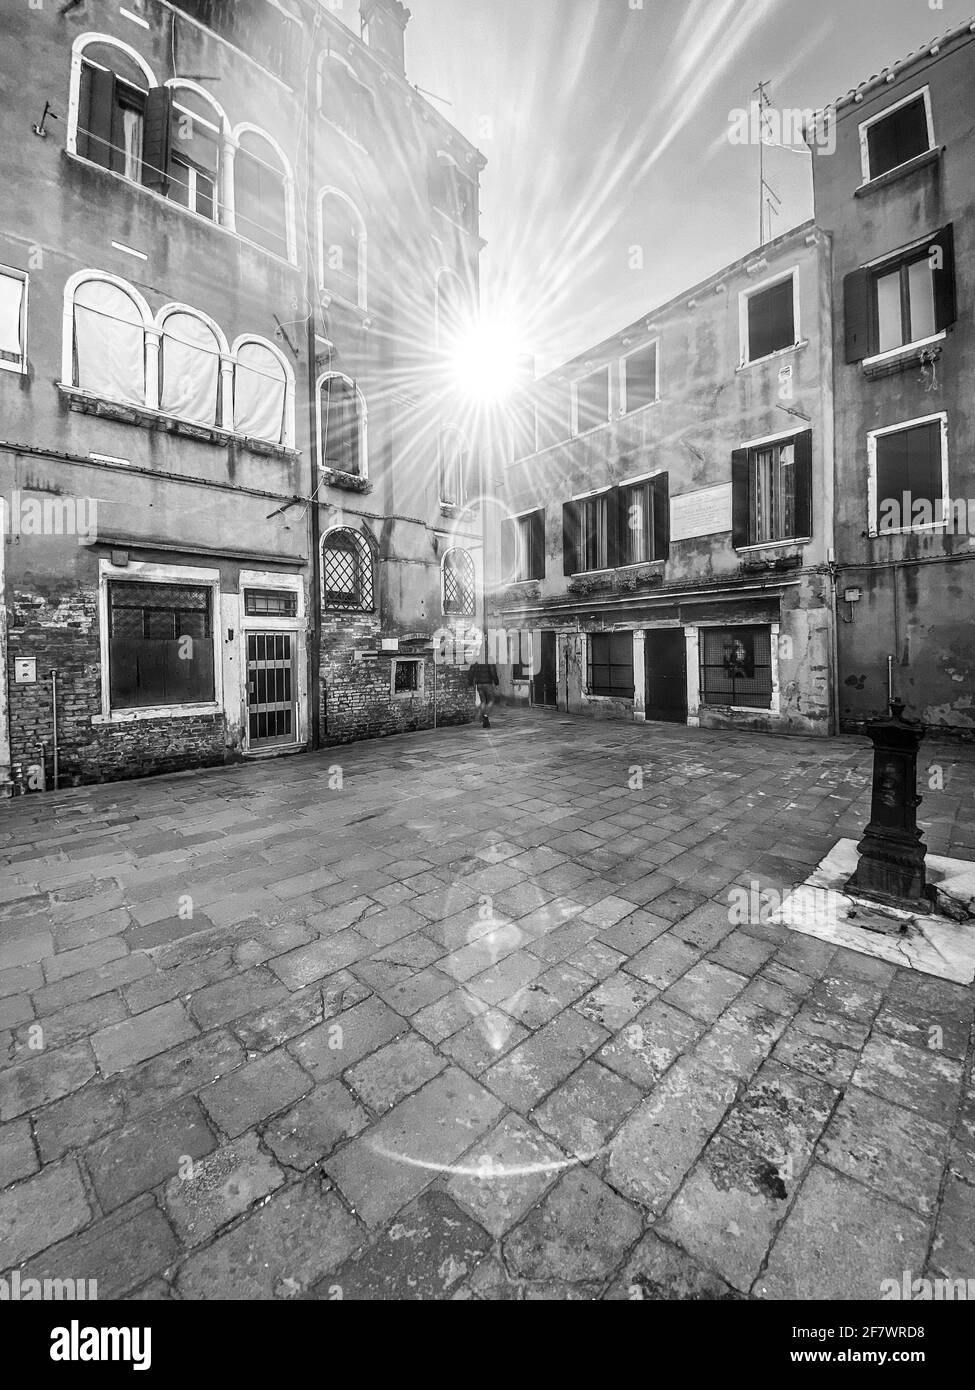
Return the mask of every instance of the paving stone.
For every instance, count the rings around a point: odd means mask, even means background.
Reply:
[[[668,920],[643,909],[638,909],[620,920],[614,925],[600,931],[598,939],[604,944],[628,957],[635,955],[649,945],[661,935],[672,929],[672,925]]]
[[[206,1248],[190,1256],[178,1273],[177,1286],[183,1298],[263,1300],[295,1298],[303,1294],[361,1244],[364,1234],[333,1192],[323,1191],[316,1177],[281,1191]]]
[[[487,1005],[462,988],[457,988],[433,1003],[426,1006],[411,1017],[411,1026],[436,1046],[470,1024],[474,1012],[480,1013],[486,1011]]]
[[[931,1255],[931,1268],[944,1278],[971,1280],[975,1261],[975,1188],[950,1176],[946,1184]]]
[[[795,1179],[783,1175],[776,1164],[718,1135],[709,1143],[658,1227],[661,1235],[682,1245],[691,1255],[705,1260],[730,1286],[744,1293],[749,1289],[761,1267],[779,1225],[784,1218],[795,1189]]]
[[[396,1301],[432,1301],[451,1297],[461,1281],[477,1267],[486,1255],[491,1243],[481,1227],[467,1217],[446,1194],[432,1190],[411,1203],[378,1239],[348,1260],[315,1290],[324,1298],[334,1298],[338,1289],[343,1300]]]
[[[636,1247],[620,1274],[613,1282],[605,1296],[610,1301],[628,1300],[675,1301],[730,1301],[740,1298],[739,1294],[709,1270],[697,1264],[684,1250],[669,1244],[653,1232],[648,1232]]]
[[[773,1061],[767,1061],[729,1112],[720,1129],[720,1135],[751,1149],[764,1159],[797,1177],[804,1169],[838,1099],[838,1091],[824,1082]]]
[[[803,1182],[797,1198],[772,1249],[766,1270],[751,1290],[757,1297],[781,1300],[824,1301],[859,1299],[874,1301],[881,1297],[885,1280],[900,1279],[903,1269],[920,1272],[924,1267],[930,1223],[845,1177],[815,1163]]]
[[[36,1171],[39,1166],[32,1139],[29,1122],[24,1118],[0,1126],[0,1190]]]
[[[228,1138],[233,1138],[291,1104],[311,1089],[312,1081],[283,1048],[263,1055],[221,1078],[200,1092],[200,1099],[210,1117]]]
[[[317,1024],[325,1022],[369,997],[369,990],[347,971],[340,971],[327,979],[288,996],[280,1003],[232,1021],[231,1027],[235,1035],[249,1051],[269,1051],[309,1030]]]
[[[191,996],[188,1006],[192,1016],[203,1030],[207,1031],[260,1010],[267,1009],[283,1001],[287,997],[288,989],[266,967],[259,966],[225,980],[219,981],[200,989]]]
[[[622,1077],[593,1061],[587,1061],[539,1107],[532,1112],[531,1119],[568,1153],[584,1161],[599,1153],[630,1111],[640,1102],[642,1092]]]
[[[72,1094],[43,1108],[34,1114],[33,1123],[42,1162],[48,1163],[61,1157],[71,1149],[84,1147],[104,1133],[119,1126],[124,1118],[122,1098],[118,1086],[94,1080]]]
[[[958,1060],[965,1060],[971,1028],[970,1020],[957,1017],[949,1013],[930,1011],[922,1005],[913,1007],[897,1000],[884,1004],[874,1022],[874,1031],[889,1035],[903,1042],[943,1054]]]
[[[571,1010],[567,1010],[504,1056],[483,1074],[483,1083],[515,1110],[527,1112],[568,1075],[608,1037],[607,1031]]]
[[[528,1036],[528,1031],[502,1010],[487,1007],[474,996],[470,996],[472,1017],[469,1025],[441,1042],[439,1050],[473,1075],[478,1076]],[[473,1005],[482,1006],[482,1011],[477,1012]]]
[[[542,937],[535,937],[532,941],[532,952],[541,959],[553,964],[565,961],[573,955],[585,949],[599,934],[599,929],[595,924],[586,922],[577,917],[563,925],[547,933]]]
[[[503,1107],[488,1091],[453,1066],[408,1098],[326,1161],[325,1167],[348,1200],[370,1227],[379,1226],[439,1176],[448,1172],[460,1157],[498,1118]]]
[[[369,955],[375,947],[357,931],[351,928],[326,937],[271,960],[268,966],[290,990],[298,990],[317,980],[323,979]]]
[[[46,985],[32,993],[35,1009],[40,1017],[56,1013],[80,1002],[92,999],[120,988],[152,972],[153,964],[143,952],[122,957],[96,969],[84,971],[53,984]]]
[[[376,1113],[381,1113],[392,1108],[399,1100],[417,1089],[445,1068],[447,1062],[424,1040],[411,1031],[405,1036],[384,1046],[346,1072],[346,1081],[363,1103]]]
[[[164,1052],[197,1035],[197,1030],[181,1002],[173,1001],[107,1027],[93,1034],[91,1042],[102,1074],[108,1076]]]
[[[704,1030],[704,1024],[686,1015],[660,1000],[656,1000],[639,1014],[599,1051],[598,1060],[645,1091],[654,1085],[680,1055],[691,1048]]]
[[[617,1190],[655,1212],[661,1212],[685,1177],[736,1095],[736,1082],[691,1057],[679,1059],[646,1100],[630,1115],[612,1143],[607,1176]]]
[[[700,951],[675,938],[671,933],[660,937],[626,963],[626,970],[659,990],[664,990],[674,983],[700,959]]]
[[[172,1264],[178,1253],[177,1243],[163,1215],[146,1199],[139,1199],[105,1219],[96,1221],[85,1230],[55,1245],[29,1262],[22,1272],[22,1278],[92,1280],[101,1301],[127,1297],[135,1289]],[[87,1293],[93,1298],[94,1292],[89,1284]]]
[[[713,1022],[740,993],[747,983],[747,978],[709,961],[698,961],[673,985],[664,993],[664,1001],[705,1022]]]
[[[0,999],[7,998],[12,995],[30,992],[40,988],[43,984],[43,970],[39,963],[27,965],[0,970]]]
[[[608,977],[575,1004],[576,1010],[591,1021],[606,1028],[611,1032],[617,1031],[657,997],[657,991],[646,983],[622,972],[617,972]]]
[[[560,1149],[519,1116],[510,1115],[477,1142],[446,1181],[447,1190],[496,1239],[512,1227],[572,1162]]]
[[[356,1135],[370,1123],[369,1114],[353,1097],[340,1080],[334,1080],[316,1088],[284,1114],[270,1120],[263,1132],[263,1140],[281,1165],[304,1171],[314,1166],[333,1151],[339,1143]]]
[[[120,1078],[119,1087],[129,1118],[157,1109],[185,1094],[206,1085],[233,1070],[244,1061],[244,1052],[236,1040],[223,1030],[208,1034],[202,1042],[195,1039],[141,1064]]]
[[[378,999],[370,998],[335,1016],[329,1021],[309,1030],[288,1045],[290,1053],[318,1084],[338,1076],[348,1068],[404,1031],[408,1027],[402,1018]]]
[[[827,1011],[822,1006],[806,1001],[795,1015],[793,1021],[794,1028],[812,1037],[816,1037],[834,1045],[849,1048],[858,1052],[863,1047],[870,1032],[870,1026]]]
[[[597,1282],[607,1279],[642,1232],[642,1222],[637,1210],[587,1169],[572,1168],[502,1244],[505,1263],[514,1276],[531,1279],[572,1281],[587,1279]]]
[[[859,1053],[855,1050],[810,1034],[795,1026],[789,1026],[775,1045],[773,1057],[776,1062],[786,1065],[820,1078],[835,1087],[842,1089],[846,1087],[858,1063]]]
[[[207,1241],[216,1231],[281,1185],[284,1177],[277,1164],[259,1149],[256,1133],[249,1133],[231,1144],[216,1150],[192,1164],[192,1176],[175,1176],[165,1187],[162,1198],[163,1204],[182,1242],[191,1248]]]
[[[192,917],[173,915],[133,927],[125,932],[124,941],[130,950],[149,950],[168,945],[183,938],[210,931],[219,924],[212,917],[194,908]]]
[[[386,989],[379,991],[385,1003],[405,1018],[410,1018],[422,1009],[453,991],[456,986],[455,980],[438,969],[429,968],[418,972]]]
[[[0,1194],[0,1269],[9,1269],[87,1224],[91,1213],[77,1165],[73,1159],[50,1165]]]
[[[953,1124],[957,1107],[963,1067],[959,1063],[938,1053],[924,1050],[877,1033],[867,1042],[852,1080],[853,1084],[895,1103],[915,1110],[928,1118],[945,1125]]]
[[[975,1094],[971,1094],[963,1101],[959,1115],[956,1137],[952,1145],[950,1164],[952,1172],[975,1185]]]
[[[0,1073],[0,1121],[5,1121],[47,1105],[79,1089],[95,1075],[95,1060],[88,1044],[85,1040],[57,1050],[36,1052],[29,1060],[19,1062]]]
[[[741,974],[751,977],[765,965],[774,953],[775,947],[773,943],[762,940],[742,930],[738,929],[726,935],[710,953],[708,959],[713,962]]]
[[[587,945],[574,951],[565,959],[568,964],[598,980],[602,980],[617,970],[625,961],[623,954],[596,940],[591,940]]]
[[[54,950],[53,936],[50,931],[37,930],[23,936],[9,935],[0,944],[0,970],[4,971],[44,961],[53,956]]]
[[[594,983],[594,978],[564,962],[550,967],[526,986],[501,1002],[501,1009],[529,1029],[534,1029],[551,1020],[567,1006],[581,997]]]
[[[883,998],[883,988],[864,981],[841,978],[827,974],[813,989],[809,1001],[812,1007],[821,1008],[831,1013],[861,1024],[869,1025],[873,1022]]]
[[[172,1106],[113,1131],[89,1148],[85,1156],[85,1162],[103,1211],[109,1212],[172,1178],[185,1157],[201,1158],[217,1146],[196,1098],[185,1098]]]
[[[70,1006],[59,1013],[49,1015],[40,1021],[32,1020],[16,1030],[15,1042],[18,1059],[27,1060],[33,1055],[31,1048],[32,1042],[41,1041],[46,1049],[57,1049],[85,1038],[99,1028],[128,1017],[119,994],[111,993]]]
[[[949,1130],[918,1115],[852,1087],[843,1096],[821,1140],[818,1155],[820,1161],[872,1187],[885,1196],[898,1201],[924,1215],[934,1213],[949,1139]]]

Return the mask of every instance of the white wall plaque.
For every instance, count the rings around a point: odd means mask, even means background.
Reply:
[[[30,657],[16,657],[14,663],[14,669],[15,683],[36,683],[36,658]]]
[[[671,540],[675,541],[732,530],[732,484],[727,483],[672,497],[671,502]]]

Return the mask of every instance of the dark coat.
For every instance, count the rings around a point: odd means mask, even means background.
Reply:
[[[499,680],[496,665],[487,663],[477,662],[471,665],[468,675],[468,683],[471,688],[477,685],[486,685],[499,686]]]

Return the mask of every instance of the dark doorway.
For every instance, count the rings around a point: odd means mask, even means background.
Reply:
[[[535,634],[540,650],[536,662],[537,670],[533,672],[532,685],[532,704],[557,708],[557,678],[556,635],[554,631],[539,631]]]
[[[679,629],[647,630],[645,638],[646,685],[646,720],[685,723],[687,716],[686,668],[686,651],[684,630]]]

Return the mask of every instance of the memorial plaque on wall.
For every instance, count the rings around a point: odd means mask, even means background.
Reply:
[[[732,485],[727,483],[671,497],[671,541],[677,541],[732,530]]]

